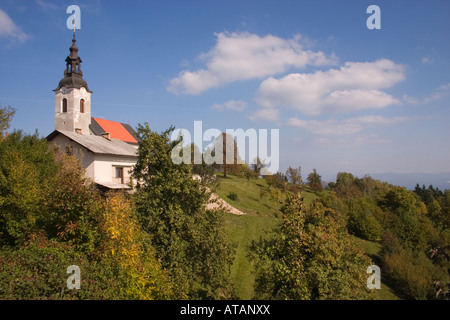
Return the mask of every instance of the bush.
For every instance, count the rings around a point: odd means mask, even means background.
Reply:
[[[382,227],[378,222],[371,214],[366,211],[362,211],[364,212],[359,212],[351,214],[348,223],[348,230],[357,236],[370,241],[377,241],[381,239]]]
[[[370,241],[376,241],[381,240],[382,231],[382,227],[381,225],[374,216],[373,213],[377,211],[376,206],[368,202],[361,199],[359,200],[353,199],[355,200],[349,201],[349,217],[347,225],[349,232],[357,236]]]
[[[0,253],[0,284],[0,299],[53,300],[96,299],[126,299],[122,289],[125,285],[126,281],[118,265],[108,260],[103,259],[99,261],[93,260],[89,261],[86,255],[79,252],[69,245],[41,239],[15,250],[11,248],[3,248]],[[75,265],[80,267],[81,289],[75,289],[71,290],[67,288],[67,280],[70,275],[66,273],[69,265]]]
[[[238,197],[237,193],[235,192],[230,192],[227,196],[230,200],[237,201]]]
[[[420,300],[434,297],[433,278],[433,267],[432,262],[421,253],[414,254],[401,250],[399,252],[386,255],[383,258],[383,269],[391,280],[395,288],[410,298]]]

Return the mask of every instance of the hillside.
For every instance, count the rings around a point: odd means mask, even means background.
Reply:
[[[225,178],[219,174],[218,178],[219,184],[215,191],[221,198],[234,207],[247,214],[239,216],[230,214],[225,215],[226,229],[230,239],[235,247],[236,255],[231,271],[231,276],[239,299],[252,299],[254,294],[253,289],[254,277],[253,266],[248,254],[248,248],[253,240],[258,240],[277,224],[278,220],[281,216],[280,208],[282,204],[271,195],[264,192],[268,187],[266,182],[263,178],[246,180],[248,179],[230,175]],[[377,243],[354,237],[356,242],[361,249],[376,263],[380,247]],[[382,288],[376,292],[376,298],[390,300],[398,298],[391,288],[382,283]],[[308,204],[319,196],[307,187],[303,192],[303,197]],[[237,197],[234,201],[228,197],[233,192],[237,193]],[[280,196],[284,200],[285,194]]]

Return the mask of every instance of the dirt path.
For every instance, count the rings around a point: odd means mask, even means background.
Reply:
[[[206,207],[207,209],[211,209],[222,208],[223,210],[232,214],[239,215],[243,215],[247,214],[237,209],[229,204],[224,200],[214,193],[211,193],[211,197]]]

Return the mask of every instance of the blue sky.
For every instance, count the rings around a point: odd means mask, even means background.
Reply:
[[[85,79],[92,91],[92,116],[128,123],[135,127],[146,120],[154,130],[161,131],[172,125],[192,130],[194,120],[203,120],[203,129],[280,129],[280,171],[290,166],[301,166],[305,175],[314,168],[325,177],[331,177],[341,170],[358,174],[388,172],[450,172],[450,154],[450,58],[450,1],[349,1],[245,1],[102,1],[0,0],[0,104],[18,109],[11,127],[32,133],[37,129],[43,137],[54,129],[54,90],[63,75],[72,35],[66,26],[68,5],[77,4],[81,9],[81,28],[76,34]],[[366,8],[373,3],[381,8],[381,30],[368,30]]]

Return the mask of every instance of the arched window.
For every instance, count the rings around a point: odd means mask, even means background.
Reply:
[[[62,102],[62,112],[65,112],[63,113],[67,112],[67,100],[65,97]]]
[[[85,112],[84,105],[84,99],[81,99],[80,102],[80,113],[84,113]]]

